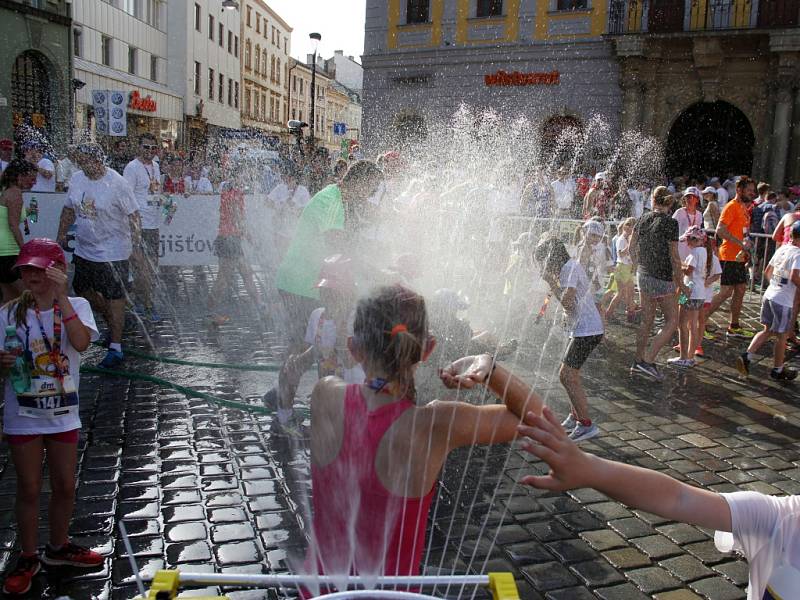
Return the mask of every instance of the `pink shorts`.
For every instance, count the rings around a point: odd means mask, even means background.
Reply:
[[[78,444],[80,429],[72,429],[74,430],[49,434],[32,434],[26,435],[4,434],[9,444],[18,446],[25,444],[42,437],[45,441],[53,441],[66,444]]]

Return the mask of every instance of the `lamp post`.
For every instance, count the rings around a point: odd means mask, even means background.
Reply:
[[[321,34],[317,33],[311,33],[309,36],[313,50],[312,73],[311,86],[310,90],[311,98],[311,113],[310,134],[312,146],[315,144],[315,125],[316,85],[316,68],[318,47],[321,40]]]

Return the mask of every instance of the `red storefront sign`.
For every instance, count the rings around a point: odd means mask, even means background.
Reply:
[[[524,73],[516,71],[510,73],[500,70],[493,74],[488,74],[484,76],[486,86],[517,86],[540,85],[558,85],[560,82],[560,71]]]
[[[155,100],[153,100],[151,96],[141,97],[139,91],[132,91],[129,96],[128,109],[137,110],[145,112],[157,112],[157,104]]]

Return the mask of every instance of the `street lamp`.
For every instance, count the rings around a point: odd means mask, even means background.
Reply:
[[[309,36],[312,45],[313,51],[312,72],[311,87],[310,91],[311,95],[311,114],[310,133],[312,144],[315,142],[315,127],[316,123],[315,118],[316,92],[316,86],[315,82],[316,78],[316,68],[318,47],[321,40],[321,33],[311,33]]]

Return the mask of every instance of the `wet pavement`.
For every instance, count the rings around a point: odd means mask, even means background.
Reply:
[[[81,414],[84,425],[80,441],[77,501],[70,534],[107,557],[102,569],[80,572],[67,569],[41,573],[29,597],[134,598],[138,592],[116,522],[125,518],[139,572],[145,577],[166,566],[194,572],[278,573],[291,571],[292,557],[303,556],[309,491],[308,453],[303,439],[280,433],[269,416],[218,406],[207,399],[193,399],[150,381],[134,381],[87,374],[81,379]],[[716,552],[711,532],[630,509],[590,489],[563,494],[544,492],[514,484],[521,475],[542,472],[542,464],[511,446],[459,450],[447,461],[431,512],[425,573],[514,572],[523,599],[632,599],[653,597],[662,600],[743,598],[748,574],[744,561]],[[753,367],[751,380],[741,381],[732,364],[747,342],[706,341],[706,359],[688,373],[667,369],[663,384],[628,374],[635,330],[630,325],[612,325],[608,339],[592,356],[583,371],[592,409],[603,435],[583,446],[602,456],[663,471],[682,480],[718,491],[753,490],[770,494],[800,494],[799,414],[796,387],[768,380],[768,359]],[[231,299],[232,321],[215,330],[193,306],[204,303],[205,284],[194,285],[194,274],[187,270],[164,322],[133,336],[135,347],[163,355],[208,362],[263,364],[280,360],[285,351],[280,334],[235,299]],[[259,405],[259,396],[274,382],[276,374],[167,365],[129,357],[125,368],[193,387],[224,399]],[[540,328],[522,345],[515,368],[562,414],[568,402],[555,374],[565,340]],[[5,570],[15,558],[16,539],[13,507],[16,476],[5,445],[0,452],[0,568]],[[225,592],[233,600],[290,597],[293,591],[207,588],[184,596]],[[757,304],[748,302],[745,322],[756,327]],[[47,507],[41,502],[41,543],[46,541]],[[436,590],[447,597],[472,597],[472,591]],[[93,348],[84,361],[94,365],[102,354]],[[308,390],[314,379],[309,374],[302,389]]]

